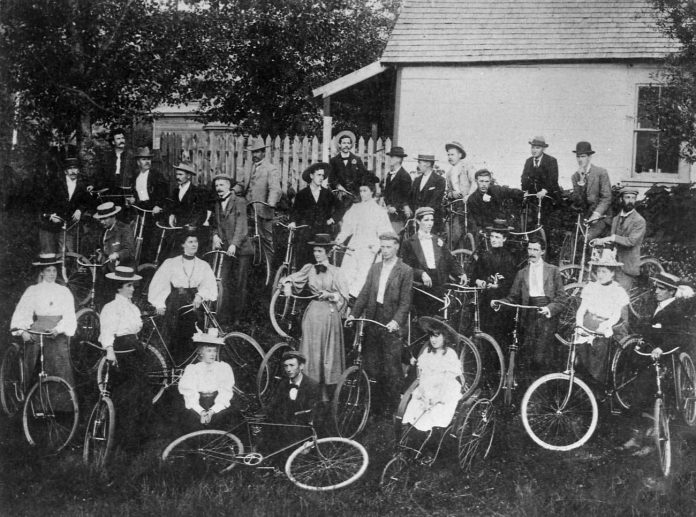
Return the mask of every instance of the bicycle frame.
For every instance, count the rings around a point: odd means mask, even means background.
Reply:
[[[131,205],[139,212],[136,216],[136,221],[134,230],[135,244],[134,263],[136,267],[140,264],[140,256],[142,251],[143,235],[147,213],[153,213],[153,211],[144,209],[135,205]]]
[[[466,198],[458,198],[444,204],[446,212],[446,217],[448,230],[448,242],[451,249],[452,247],[452,229],[454,216],[464,216],[464,224],[462,232],[465,235],[468,231],[468,204]],[[454,205],[461,202],[464,206],[464,211],[460,212],[454,209]]]

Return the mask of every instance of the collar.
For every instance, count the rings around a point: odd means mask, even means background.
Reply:
[[[114,299],[120,303],[125,303],[132,304],[132,301],[127,298],[124,296],[118,293],[117,292]]]
[[[626,217],[632,214],[635,210],[635,208],[630,211],[626,213],[622,210],[621,211],[619,215],[623,218],[624,217]]]
[[[662,310],[676,300],[675,296],[670,298],[659,302],[657,308],[660,310]]]
[[[426,234],[420,231],[417,232],[419,240],[429,240],[434,236],[431,234]]]
[[[348,160],[350,157],[351,153],[349,151],[344,157],[343,153],[340,153],[340,156],[342,160]]]
[[[179,190],[183,190],[188,188],[190,186],[191,182],[192,181],[187,181],[186,183],[179,185]]]
[[[391,267],[396,264],[397,261],[397,257],[395,256],[390,260],[383,260],[382,262],[383,266],[387,266]]]
[[[299,387],[300,386],[304,376],[302,376],[304,375],[300,372],[295,380],[291,380],[290,379],[289,384],[293,384]]]
[[[224,197],[220,197],[218,194],[218,199],[220,202],[224,202],[225,200],[229,199],[232,193],[232,191],[229,191]]]
[[[314,185],[313,181],[312,183],[309,184],[310,190],[313,192],[321,191],[322,187],[321,185]]]
[[[75,183],[77,180],[77,178],[73,179],[69,178],[71,177],[65,176],[66,181],[69,183]]]
[[[139,175],[147,175],[150,171],[150,169],[149,169],[145,171],[141,171],[140,170]]]
[[[530,261],[529,263],[529,267],[532,268],[544,267],[543,266],[544,263],[543,260],[541,260],[535,263],[534,263]]]
[[[110,227],[106,228],[106,232],[112,231],[113,229],[116,225],[116,221],[114,221],[114,222]]]
[[[195,259],[196,258],[195,255],[190,255],[182,254],[182,259],[187,260],[191,260],[191,261]]]

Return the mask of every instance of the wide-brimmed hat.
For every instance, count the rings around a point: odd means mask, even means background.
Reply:
[[[336,137],[336,143],[340,145],[341,138],[348,136],[351,140],[352,144],[356,144],[356,137],[354,133],[352,131],[348,130],[344,130],[337,133]]]
[[[53,265],[61,264],[63,259],[54,253],[43,253],[38,255],[38,260],[32,263],[33,266],[43,267]]]
[[[142,276],[136,274],[135,269],[131,267],[123,266],[116,266],[114,272],[107,273],[105,277],[112,280],[123,282],[134,282],[142,279]]]
[[[259,137],[259,138],[252,139],[249,143],[247,147],[247,151],[251,151],[252,152],[265,149],[267,146],[263,138]]]
[[[175,166],[174,167],[175,170],[181,170],[190,174],[195,175],[197,174],[192,164],[182,162]]]
[[[445,340],[447,343],[454,344],[459,340],[460,336],[454,329],[441,318],[437,317],[424,316],[424,317],[419,318],[418,322],[421,328],[426,332],[436,331],[441,333],[445,336]]]
[[[436,160],[434,154],[419,154],[417,158],[418,161],[429,161],[433,164]]]
[[[198,347],[207,346],[214,346],[218,347],[224,344],[225,341],[224,338],[219,336],[218,333],[217,328],[209,328],[207,333],[201,332],[197,332],[192,335],[192,342],[196,344]]]
[[[233,186],[238,183],[237,182],[236,180],[229,176],[225,174],[218,174],[212,178],[212,180],[213,184],[216,180],[221,179],[229,181],[231,186]]]
[[[456,141],[452,141],[445,144],[445,149],[448,151],[450,148],[454,148],[459,150],[462,154],[465,159],[466,155],[466,151],[464,149],[462,144]]]
[[[504,234],[509,232],[513,230],[514,228],[508,225],[506,219],[494,219],[493,224],[490,226],[486,227],[486,231],[490,233],[492,232],[496,232]]]
[[[73,168],[79,168],[79,162],[78,158],[72,157],[68,158],[66,158],[63,163],[63,165],[64,169]]]
[[[310,175],[315,173],[318,170],[324,170],[327,175],[330,168],[329,164],[325,162],[318,162],[311,165],[306,169],[302,173],[302,178],[306,183],[310,183],[311,181]]]
[[[630,187],[627,186],[620,188],[619,195],[622,196],[625,194],[632,194],[637,196],[638,194],[638,189],[634,187]]]
[[[663,272],[651,277],[651,280],[656,284],[664,285],[670,289],[677,289],[682,282],[678,276],[669,273]]]
[[[404,147],[397,146],[393,146],[389,151],[385,153],[386,155],[391,156],[400,157],[404,158],[408,156],[405,152],[403,148]]]
[[[576,149],[572,152],[578,155],[591,155],[595,153],[592,149],[590,143],[585,141],[581,141],[576,144]]]
[[[416,219],[420,219],[425,216],[428,215],[434,215],[434,209],[428,206],[423,206],[425,207],[419,207],[415,212],[414,216]]]
[[[534,136],[528,143],[532,146],[536,146],[545,148],[549,146],[548,145],[545,140],[544,136]]]
[[[112,202],[107,202],[101,204],[97,206],[97,212],[93,216],[94,219],[102,219],[110,217],[115,215],[121,211],[121,207],[116,205]]]
[[[589,264],[591,266],[618,267],[623,266],[623,263],[616,260],[616,250],[609,248],[593,248],[591,258]]]
[[[329,234],[318,233],[314,237],[314,239],[306,243],[310,246],[314,246],[331,247],[335,245],[336,243],[332,241]]]
[[[138,147],[135,156],[136,159],[141,158],[152,158],[153,154],[151,153],[150,148],[146,146],[147,147]]]
[[[307,360],[304,354],[303,354],[298,351],[294,350],[290,350],[283,353],[282,358],[282,362],[291,359],[297,359],[300,364],[305,364]]]

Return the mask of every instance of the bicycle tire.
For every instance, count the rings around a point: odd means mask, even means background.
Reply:
[[[642,338],[633,334],[623,339],[612,357],[611,371],[614,397],[621,406],[627,410],[634,408],[638,402],[642,397],[636,382],[640,374],[651,363],[632,351],[637,347],[643,344]]]
[[[146,263],[138,265],[137,269],[137,274],[143,277],[141,280],[135,284],[136,288],[133,297],[133,302],[141,309],[147,306],[149,302],[148,301],[149,286],[154,275],[157,269],[157,265],[153,263]]]
[[[458,451],[458,460],[461,469],[466,472],[470,472],[474,464],[486,459],[490,453],[495,435],[495,429],[496,425],[494,407],[491,399],[482,398],[475,401],[468,411],[463,423],[457,431]]]
[[[24,387],[24,358],[19,345],[12,343],[2,352],[2,358],[0,362],[0,401],[3,411],[6,415],[11,417],[21,410],[25,399],[23,385]]]
[[[478,385],[482,388],[483,397],[493,400],[498,396],[502,388],[505,377],[505,360],[502,350],[495,339],[487,333],[480,332],[473,335],[471,339],[479,351],[482,364],[482,369],[481,380]]]
[[[476,251],[476,241],[472,233],[471,232],[467,232],[463,239],[463,248],[461,248],[467,250],[465,249],[471,250],[472,254]]]
[[[263,350],[255,339],[244,333],[243,332],[230,332],[223,336],[225,345],[220,350],[220,360],[228,363],[232,368],[235,379],[235,386],[246,394],[255,394],[257,391],[257,377],[262,365],[263,360],[265,355]]]
[[[386,495],[390,496],[398,492],[403,491],[408,487],[410,478],[410,466],[408,462],[402,454],[396,454],[385,466],[380,477],[379,487],[381,492]]]
[[[454,250],[451,253],[461,268],[463,272],[469,274],[471,270],[473,263],[474,259],[473,257],[474,253],[472,250],[464,249],[463,248]]]
[[[661,469],[664,476],[668,477],[671,471],[671,436],[669,422],[669,416],[661,398],[657,398],[654,403],[654,430],[655,442]]]
[[[70,361],[74,371],[80,375],[87,376],[95,371],[99,361],[103,354],[103,349],[99,343],[100,323],[99,316],[95,310],[91,308],[82,308],[76,313],[77,327],[75,334],[69,340]]]
[[[552,373],[535,380],[524,395],[521,408],[522,422],[525,430],[535,443],[548,450],[561,451],[569,451],[581,446],[589,440],[596,430],[598,418],[598,405],[590,388],[579,378],[573,377],[573,389],[567,404],[562,406],[569,389],[570,376],[564,373]]]
[[[581,303],[581,294],[585,284],[575,283],[564,286],[564,291],[567,297],[567,299],[560,313],[556,335],[558,340],[562,343],[567,343],[571,341],[574,335],[577,312]]]
[[[567,265],[560,266],[559,269],[563,285],[567,285],[575,283],[580,283],[580,273],[583,269],[580,265],[574,264],[565,264]],[[582,275],[587,278],[586,274]]]
[[[114,404],[110,397],[103,395],[93,408],[87,423],[83,447],[83,461],[85,464],[98,469],[105,467],[107,461],[113,447],[115,435],[116,415]]]
[[[358,434],[365,428],[369,415],[371,403],[371,388],[369,379],[365,371],[354,365],[345,370],[339,379],[332,401],[331,409],[333,422],[338,435],[344,438],[352,438]]]
[[[62,450],[73,438],[77,428],[79,417],[78,399],[74,390],[62,377],[48,376],[35,384],[27,395],[23,410],[23,427],[25,436],[30,445],[54,452]],[[64,403],[61,411],[55,411],[54,405]]]
[[[292,346],[284,342],[274,344],[265,355],[260,368],[257,374],[257,393],[259,401],[262,407],[267,407],[272,401],[276,399],[277,393],[282,381],[285,377],[282,358],[283,354],[288,351],[295,350]]]
[[[345,487],[357,481],[366,472],[369,462],[368,453],[362,445],[350,439],[339,437],[328,437],[309,441],[294,450],[288,458],[285,467],[285,472],[290,481],[300,488],[312,491],[329,491]]]
[[[263,252],[263,256],[265,267],[265,284],[263,285],[267,286],[270,284],[272,273],[272,258],[271,256],[264,253]]]
[[[235,459],[244,453],[244,448],[240,439],[235,435],[226,431],[213,429],[205,429],[183,435],[172,441],[164,450],[162,454],[162,461],[172,464],[178,469],[184,468],[207,472],[211,470],[219,474],[233,469],[236,465]]]
[[[482,371],[482,364],[481,357],[477,348],[471,340],[460,335],[459,343],[460,347],[459,357],[464,375],[462,389],[462,398],[467,398],[475,391],[481,381]]]
[[[92,274],[90,267],[82,266],[78,263],[91,264],[90,260],[79,253],[71,252],[66,252],[64,257],[65,281],[67,286],[73,295],[77,309],[88,304],[92,297]]]
[[[269,308],[269,314],[272,326],[276,333],[283,339],[299,339],[301,335],[301,328],[302,318],[304,311],[302,305],[298,299],[290,297],[286,297],[281,289],[276,289],[272,296]]]
[[[280,284],[281,279],[289,274],[289,269],[287,263],[282,263],[279,267],[274,276],[273,284],[271,285],[272,289],[278,289]]]
[[[677,401],[680,412],[686,424],[692,428],[696,423],[696,369],[693,361],[690,355],[684,351],[679,354],[679,365],[677,369],[677,377],[676,381],[677,387]]]

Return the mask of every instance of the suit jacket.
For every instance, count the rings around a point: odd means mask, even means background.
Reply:
[[[571,178],[573,189],[572,199],[574,203],[585,209],[585,216],[589,217],[595,212],[606,218],[608,224],[611,213],[611,207],[612,195],[610,179],[606,170],[591,164],[589,172],[585,177],[585,185],[578,185],[581,178],[580,173],[576,171]]]
[[[93,204],[91,196],[87,190],[87,186],[83,180],[78,177],[76,187],[71,198],[69,198],[66,176],[62,176],[49,184],[48,188],[41,207],[41,229],[58,232],[63,225],[49,222],[48,218],[54,213],[60,217],[66,220],[69,225],[73,214],[78,209],[83,213]]]
[[[307,186],[299,191],[294,200],[290,213],[290,220],[298,225],[309,225],[313,234],[320,233],[328,233],[327,220],[331,219],[339,206],[338,200],[330,190],[322,187],[318,199],[316,202],[309,186]]]
[[[615,242],[617,245],[617,260],[624,263],[622,268],[625,273],[630,275],[637,276],[640,272],[640,265],[641,245],[645,236],[646,230],[646,220],[634,209],[630,214],[622,218],[620,214],[613,218],[612,223],[611,234],[615,235]]]
[[[559,269],[556,266],[543,262],[543,283],[545,296],[550,300],[548,306],[552,316],[558,315],[562,310],[567,299]],[[510,292],[505,300],[509,302],[525,305],[529,305],[529,264],[517,273]]]
[[[349,191],[357,196],[359,192],[359,186],[360,182],[368,173],[361,159],[351,152],[345,165],[340,153],[329,160],[330,169],[329,171],[328,182],[331,189],[336,189],[339,184]]]
[[[388,173],[382,185],[382,193],[384,201],[387,206],[393,206],[398,211],[393,214],[389,214],[390,221],[405,221],[405,216],[403,213],[403,206],[408,204],[412,185],[412,181],[408,172],[402,166],[396,172],[392,180],[389,179]]]
[[[281,187],[280,174],[278,169],[265,158],[252,166],[244,181],[245,189],[245,195],[247,202],[262,201],[272,206],[256,205],[256,210],[260,217],[266,219],[273,219],[275,210],[271,208],[276,206],[282,195]]]
[[[133,233],[129,225],[120,221],[116,221],[113,227],[104,231],[101,241],[103,254],[107,257],[115,252],[119,254],[119,265],[130,265],[133,255],[135,247]],[[109,267],[112,271],[115,266],[112,262]]]
[[[166,207],[168,191],[168,184],[160,172],[151,168],[148,175],[147,188],[149,201],[145,202],[140,200],[136,189],[136,182],[139,172],[136,172],[131,179],[131,184],[133,195],[136,199],[136,204],[141,207],[147,209],[151,209],[155,206],[162,208]]]
[[[469,220],[474,226],[476,230],[483,230],[487,227],[493,224],[494,219],[502,216],[503,191],[498,185],[491,185],[486,193],[492,198],[486,202],[483,198],[483,194],[478,189],[470,195],[467,202],[468,206]]]
[[[531,193],[537,193],[543,189],[547,190],[549,196],[556,202],[560,199],[560,194],[561,190],[558,184],[558,164],[556,158],[544,153],[540,157],[539,167],[534,167],[534,157],[529,157],[525,162],[522,174],[521,183],[522,190]]]
[[[449,281],[449,275],[458,277],[462,274],[462,270],[459,264],[454,258],[447,247],[439,244],[443,242],[438,236],[432,236],[433,249],[434,253],[436,274],[435,278],[431,278],[433,282],[433,286],[440,286]],[[401,249],[401,257],[405,264],[409,265],[413,270],[414,281],[422,282],[422,275],[424,271],[430,274],[426,261],[418,234],[416,234],[404,242]]]
[[[98,167],[95,174],[95,189],[109,188],[108,194],[117,194],[121,192],[119,187],[124,186],[130,186],[135,167],[135,162],[132,151],[128,149],[124,150],[121,156],[121,160],[119,174],[116,176],[116,166],[117,160],[115,150],[112,149],[102,155],[98,163]]]
[[[177,188],[172,195],[172,198],[168,204],[167,209],[169,213],[174,215],[176,219],[176,226],[181,226],[188,225],[200,227],[206,219],[207,213],[207,192],[191,183],[188,189],[180,201]]]
[[[446,180],[441,176],[433,171],[421,191],[420,186],[423,179],[422,174],[413,181],[410,193],[410,199],[409,205],[415,214],[417,208],[428,206],[435,210],[435,217],[436,227],[443,217],[442,210],[442,205],[446,188]]]
[[[398,259],[388,278],[382,304],[385,317],[397,322],[401,328],[405,328],[411,303],[412,293],[413,269]],[[364,284],[353,308],[353,313],[357,318],[364,314],[365,318],[374,319],[376,310],[380,276],[383,263],[379,262],[372,265]]]
[[[641,333],[650,344],[656,346],[662,346],[666,343],[670,349],[676,346],[683,345],[689,341],[685,337],[685,333],[688,329],[688,322],[687,315],[693,312],[693,307],[689,307],[689,302],[678,299],[672,302],[663,309],[652,316],[649,322],[641,327]]]
[[[317,414],[316,408],[321,400],[321,393],[318,382],[303,374],[302,380],[299,386],[296,399],[293,401],[289,395],[291,387],[290,381],[284,378],[281,382],[274,399],[271,403],[270,414],[270,421],[281,423],[307,423],[313,416],[316,420]],[[295,415],[296,412],[308,410],[311,409],[312,413],[305,415]]]
[[[234,190],[230,196],[225,210],[222,209],[222,202],[219,200],[215,202],[214,215],[211,219],[212,234],[221,238],[225,250],[232,244],[236,245],[238,255],[253,255],[253,248],[249,239],[248,234],[247,203],[243,197],[235,195]]]

